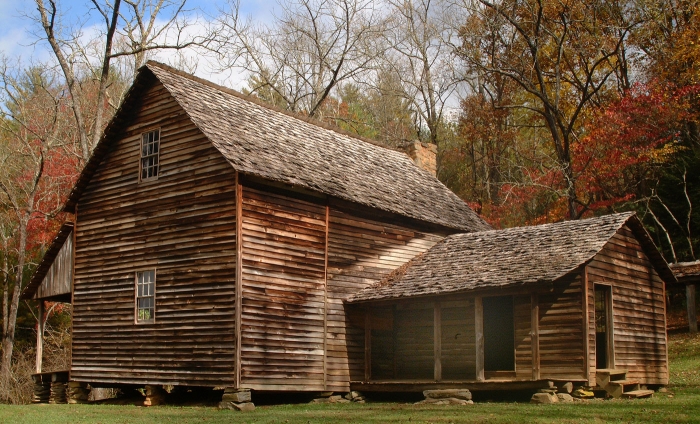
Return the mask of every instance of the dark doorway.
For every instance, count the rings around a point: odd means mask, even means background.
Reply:
[[[483,321],[484,343],[484,371],[515,371],[514,332],[513,296],[500,296],[498,297],[487,297],[483,298]]]
[[[596,339],[596,368],[599,369],[613,368],[612,359],[612,299],[610,286],[594,285],[595,299],[595,317]]]

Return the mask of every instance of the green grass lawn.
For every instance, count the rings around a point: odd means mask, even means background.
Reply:
[[[498,423],[522,422],[563,423],[630,422],[657,423],[700,422],[700,336],[681,335],[670,336],[669,349],[671,382],[667,393],[657,393],[650,399],[628,400],[599,400],[566,404],[546,405],[532,405],[527,403],[489,402],[465,406],[436,406],[414,405],[410,403],[389,402],[360,404],[303,404],[259,406],[253,412],[243,413],[208,407],[179,407],[165,406],[148,408],[131,406],[93,405],[48,405],[0,406],[0,423],[64,423],[68,424],[93,423],[235,423],[350,423],[358,422],[431,423],[481,422]]]

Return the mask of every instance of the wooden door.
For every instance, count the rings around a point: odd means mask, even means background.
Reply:
[[[612,325],[612,290],[611,286],[601,285],[594,285],[595,297],[595,317],[596,339],[596,369],[603,369],[614,368],[614,349]]]

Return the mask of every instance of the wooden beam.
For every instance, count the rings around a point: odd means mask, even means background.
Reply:
[[[609,368],[616,368],[615,352],[614,339],[614,318],[615,314],[614,310],[613,293],[613,289],[612,285],[607,287],[609,296],[605,296],[608,303],[606,306],[607,310],[607,319],[608,333],[607,352],[608,364]]]
[[[78,220],[79,204],[74,205],[74,213],[73,218],[74,226],[73,231],[71,236],[73,240],[73,251],[71,261],[71,267],[70,298],[70,302],[73,307],[75,306],[74,298],[75,288],[76,265],[77,247],[78,249],[77,240],[77,232],[79,228]],[[73,368],[73,351],[74,353],[73,345],[74,341],[73,337],[74,333],[74,324],[75,320],[71,317],[70,329],[71,341],[71,353],[69,356],[69,370]]]
[[[484,372],[484,345],[483,322],[483,308],[482,297],[478,296],[474,298],[475,306],[474,305],[475,314],[475,334],[476,356],[475,366],[476,372],[476,381],[485,381]]]
[[[328,272],[329,242],[329,228],[330,206],[327,204],[325,208],[325,232],[324,255],[324,300],[323,331],[324,335],[323,346],[323,384],[324,390],[327,390],[327,384],[328,366],[327,362],[328,350]]]
[[[236,171],[236,247],[235,304],[235,378],[236,389],[241,387],[241,359],[242,351],[241,347],[242,341],[242,257],[243,251],[242,220],[243,188],[240,181],[240,174]]]
[[[398,349],[397,333],[395,324],[396,316],[396,304],[391,305],[392,315],[392,355],[393,353],[392,360],[392,374],[393,378],[397,378],[398,374],[397,371],[398,357],[397,353]]]
[[[538,294],[534,293],[531,296],[531,338],[532,360],[532,380],[540,380],[540,362],[539,339],[539,303]]]
[[[444,389],[467,389],[473,392],[484,391],[509,391],[530,390],[535,391],[539,389],[551,389],[553,385],[552,381],[548,380],[531,381],[527,380],[520,381],[512,380],[480,382],[471,380],[469,381],[450,381],[436,382],[424,380],[407,380],[403,381],[378,381],[368,382],[350,381],[350,389],[365,392],[420,392],[425,390]],[[584,381],[574,380],[569,380],[575,383],[585,383]]]
[[[441,363],[442,351],[441,347],[442,335],[441,302],[434,302],[434,318],[433,322],[434,330],[434,378],[437,382],[442,380],[442,367]]]
[[[586,265],[583,270],[582,293],[582,303],[583,319],[582,328],[584,352],[584,374],[586,378],[590,383],[590,343],[589,339],[590,335],[589,310],[588,297],[589,285],[588,268]]]
[[[371,311],[368,307],[365,310],[365,320],[364,324],[365,330],[365,335],[364,358],[365,366],[364,381],[368,383],[371,378]]]
[[[689,328],[689,333],[698,333],[698,328],[696,310],[696,288],[695,284],[687,284],[686,287],[687,309]]]
[[[36,373],[42,373],[43,346],[44,322],[44,303],[43,299],[38,299],[38,316],[37,335],[36,358]]]

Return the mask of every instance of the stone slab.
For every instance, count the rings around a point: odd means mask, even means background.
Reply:
[[[472,395],[470,391],[465,389],[437,389],[435,390],[427,390],[423,391],[423,395],[424,395],[426,399],[441,399],[450,398],[468,400],[472,400]]]

